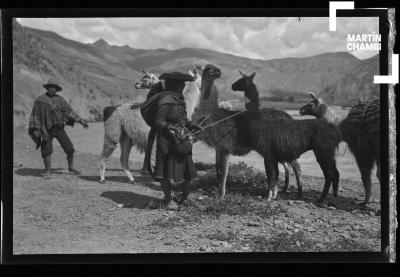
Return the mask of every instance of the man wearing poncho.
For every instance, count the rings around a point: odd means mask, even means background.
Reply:
[[[73,167],[73,159],[74,147],[64,129],[65,124],[73,126],[74,122],[79,122],[84,128],[88,128],[87,122],[74,112],[70,106],[62,96],[57,94],[57,92],[63,90],[55,78],[51,77],[47,83],[42,86],[47,90],[47,91],[35,100],[29,123],[29,129],[28,133],[36,144],[36,148],[41,148],[41,154],[43,158],[45,169],[44,177],[47,179],[51,177],[51,155],[53,151],[52,141],[54,137],[57,139],[67,155],[68,167],[70,173],[77,174],[81,173]]]

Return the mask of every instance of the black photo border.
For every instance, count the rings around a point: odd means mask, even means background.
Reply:
[[[388,262],[389,230],[389,166],[388,159],[381,159],[381,174],[382,178],[381,193],[381,252],[327,252],[273,253],[256,252],[246,253],[181,253],[129,254],[59,254],[13,255],[13,132],[13,100],[12,18],[29,17],[33,18],[48,17],[67,17],[71,18],[88,17],[329,17],[329,8],[308,9],[278,9],[274,8],[266,9],[148,9],[10,9],[2,10],[2,44],[1,111],[1,190],[3,207],[3,223],[2,264],[49,264],[92,263],[96,264],[155,263],[229,263],[254,262],[258,263],[269,262]],[[388,41],[389,29],[387,9],[359,9],[353,10],[337,10],[337,17],[379,17],[379,31],[382,36],[380,56],[380,75],[388,75]],[[389,157],[388,126],[388,108],[382,108],[381,113],[381,157]],[[380,96],[382,107],[388,107],[388,84],[380,84]]]

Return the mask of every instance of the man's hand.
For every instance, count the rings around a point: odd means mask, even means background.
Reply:
[[[204,129],[205,128],[200,125],[192,122],[191,122],[189,126],[192,131],[193,129],[196,130],[203,131]]]
[[[86,121],[87,120],[82,119],[81,118],[78,122],[86,129],[89,127]]]
[[[177,134],[179,134],[179,128],[171,124],[167,126],[168,131],[171,131],[169,132],[173,131]]]

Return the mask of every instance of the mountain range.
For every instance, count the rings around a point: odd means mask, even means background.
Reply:
[[[186,71],[192,68],[195,62],[205,65],[211,63],[222,69],[222,77],[216,81],[221,100],[236,99],[243,97],[241,93],[233,92],[230,88],[232,83],[240,77],[238,68],[248,73],[256,72],[255,82],[262,97],[281,95],[307,96],[303,92],[312,91],[326,100],[329,104],[342,105],[353,105],[359,98],[379,96],[379,86],[373,84],[373,75],[379,75],[379,55],[365,60],[361,60],[346,52],[327,53],[306,58],[287,58],[267,60],[245,58],[205,49],[189,48],[182,48],[174,50],[158,49],[137,49],[130,46],[115,46],[102,39],[92,43],[85,44],[62,37],[56,33],[22,26],[14,19],[13,24],[13,94],[14,126],[27,124],[35,98],[44,92],[42,85],[51,75],[57,77],[61,82],[63,89],[60,93],[69,101],[71,105],[81,116],[90,120],[101,120],[102,111],[105,106],[128,102],[140,102],[145,99],[146,91],[134,89],[134,84],[142,75],[142,69],[158,74],[169,71]]]

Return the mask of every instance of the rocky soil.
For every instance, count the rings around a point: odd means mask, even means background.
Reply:
[[[298,199],[293,176],[289,192],[276,201],[266,202],[262,190],[249,186],[228,186],[228,196],[222,200],[216,196],[216,187],[203,181],[209,178],[206,171],[199,171],[200,178],[193,185],[193,202],[188,206],[183,207],[178,211],[168,211],[157,207],[163,195],[159,185],[148,176],[140,174],[141,163],[131,163],[136,182],[131,184],[120,168],[118,159],[112,159],[108,162],[107,183],[98,183],[98,156],[76,152],[76,164],[83,172],[79,177],[67,173],[65,155],[56,143],[52,157],[54,172],[52,179],[46,180],[41,176],[43,169],[40,151],[36,151],[25,129],[16,129],[14,133],[13,196],[13,254],[90,253],[223,252],[286,251],[380,251],[381,231],[380,204],[376,202],[365,208],[359,205],[365,195],[361,182],[341,180],[339,195],[336,199],[330,194],[321,207],[315,205],[315,201],[322,191],[323,178],[303,175],[303,199]],[[379,199],[379,188],[374,190],[374,197]]]

